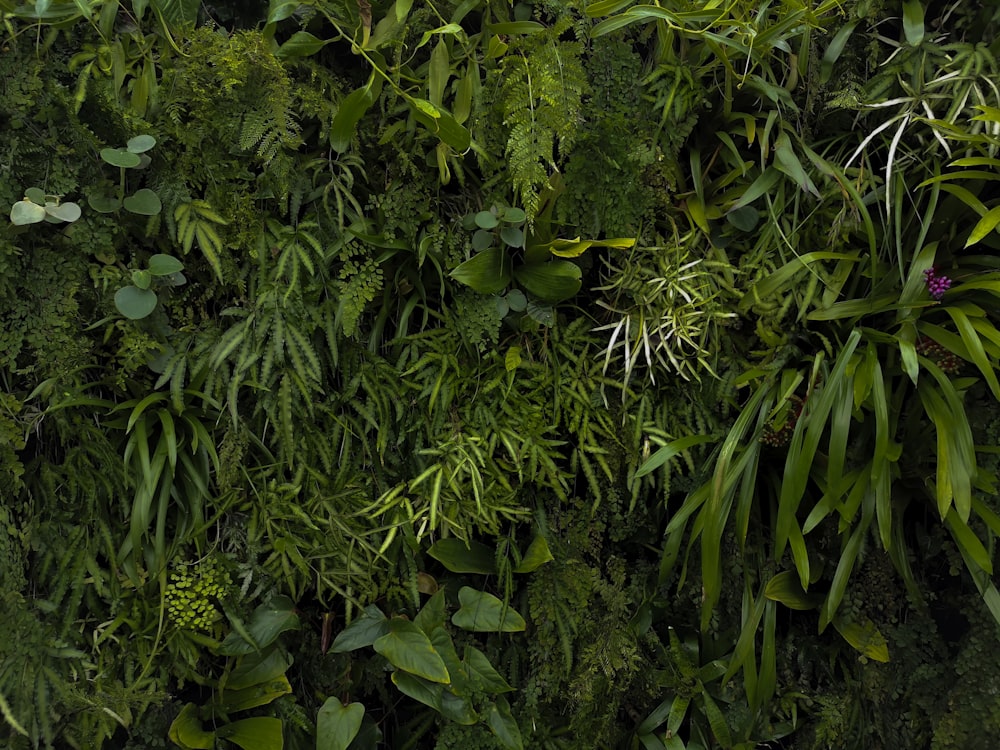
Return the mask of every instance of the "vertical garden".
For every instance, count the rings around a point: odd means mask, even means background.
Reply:
[[[990,3],[929,0],[597,0],[269,0],[0,0],[0,744],[7,748],[400,750],[973,749],[995,747],[1000,725],[1000,595],[994,582],[1000,462],[1000,9]]]

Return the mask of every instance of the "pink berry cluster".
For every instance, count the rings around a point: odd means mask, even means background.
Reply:
[[[925,281],[929,292],[932,298],[939,301],[951,286],[952,280],[946,276],[942,275],[938,276],[937,269],[932,267],[924,271]]]

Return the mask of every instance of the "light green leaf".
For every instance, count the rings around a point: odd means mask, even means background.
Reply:
[[[441,657],[434,648],[428,636],[413,622],[401,619],[392,619],[389,623],[389,632],[375,641],[373,645],[376,652],[382,655],[395,667],[437,683],[448,683],[452,680]]]
[[[675,440],[660,448],[641,464],[634,474],[633,479],[638,479],[647,475],[656,470],[676,456],[693,447],[716,440],[716,436],[706,435],[693,435]]]
[[[508,35],[531,34],[538,33],[544,31],[546,27],[540,23],[533,21],[514,21],[491,24],[488,26],[490,33],[500,35]]]
[[[113,166],[121,168],[132,168],[138,166],[141,161],[140,157],[136,154],[132,153],[125,149],[117,148],[106,148],[101,150],[100,155],[104,161]]]
[[[519,565],[515,567],[513,572],[521,574],[532,572],[544,564],[554,559],[546,541],[545,537],[539,534],[533,540],[524,555]]]
[[[32,224],[40,222],[44,220],[46,216],[46,209],[30,201],[22,201],[14,202],[10,214],[10,219],[13,224],[20,226]]]
[[[67,223],[71,223],[79,219],[82,213],[80,208],[76,203],[70,202],[66,202],[57,205],[48,203],[45,207],[45,213],[54,218]]]
[[[921,0],[903,0],[902,4],[903,8],[902,15],[904,35],[907,43],[913,46],[920,45],[924,37],[924,10]]]
[[[157,141],[152,135],[143,134],[134,137],[129,140],[126,145],[126,150],[134,154],[141,154],[153,148]]]
[[[491,594],[465,586],[459,592],[460,609],[452,616],[452,622],[456,627],[475,632],[517,632],[525,630],[526,624],[522,616],[513,609]]]
[[[247,626],[254,643],[248,643],[246,639],[235,632],[230,633],[219,648],[219,653],[227,656],[248,654],[273,643],[282,632],[299,628],[299,619],[295,611],[294,604],[286,596],[274,596],[268,602],[257,607],[254,611]]]
[[[246,750],[280,750],[283,746],[283,724],[280,718],[268,717],[254,717],[236,721],[219,727],[216,731],[218,737],[229,741]]]
[[[767,599],[780,602],[791,609],[800,610],[817,609],[823,602],[823,595],[816,593],[808,593],[802,588],[799,578],[794,571],[784,571],[774,576],[765,587],[764,594]]]
[[[148,270],[140,269],[132,272],[132,280],[134,285],[140,289],[143,290],[149,289],[152,280],[152,276]]]
[[[990,210],[980,219],[972,230],[965,244],[966,248],[979,242],[994,230],[1000,222],[1000,205]]]
[[[370,79],[368,84],[352,92],[342,100],[330,128],[329,137],[330,147],[341,154],[349,148],[354,135],[357,124],[374,102],[375,96],[373,89],[373,83]]]
[[[346,750],[357,735],[361,727],[365,711],[364,705],[360,703],[351,703],[345,706],[335,697],[330,697],[325,701],[318,714],[316,732],[317,737],[316,750]]]
[[[156,254],[151,257],[148,263],[148,272],[154,276],[166,276],[180,271],[184,268],[183,264],[179,259],[167,254]]]
[[[871,620],[866,620],[862,623],[849,621],[838,617],[833,620],[834,627],[850,645],[865,656],[879,662],[885,663],[890,661],[887,641]]]
[[[26,189],[24,193],[25,199],[34,203],[40,206],[45,206],[48,201],[48,197],[43,190],[35,187],[31,187]]]
[[[461,264],[450,273],[451,277],[482,294],[495,294],[507,287],[511,280],[511,259],[505,248],[489,248],[471,257]]]
[[[323,40],[306,31],[297,31],[279,47],[274,55],[280,59],[287,60],[311,56],[333,40]]]
[[[285,674],[280,675],[263,683],[255,684],[236,690],[225,689],[220,696],[217,695],[213,705],[220,713],[229,714],[247,710],[268,704],[279,698],[292,692],[291,686]]]
[[[171,724],[168,731],[168,738],[180,747],[192,750],[210,750],[215,747],[215,733],[204,730],[198,717],[198,707],[193,703],[187,703]]]

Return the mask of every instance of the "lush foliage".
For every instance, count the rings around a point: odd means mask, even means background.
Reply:
[[[297,0],[200,6],[185,0],[0,0],[0,264],[0,596],[7,619],[0,637],[0,737],[19,748],[606,748],[989,748],[998,729],[1000,595],[994,582],[1000,425],[1000,89],[1000,11],[985,3],[862,0],[760,3],[535,0],[523,3]]]

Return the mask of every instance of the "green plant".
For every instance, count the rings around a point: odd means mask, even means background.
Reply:
[[[72,223],[81,217],[81,211],[78,205],[72,202],[63,202],[59,195],[48,195],[39,188],[31,187],[26,190],[24,199],[13,204],[10,214],[11,223],[16,226],[20,226],[38,223],[44,221],[51,223]]]

